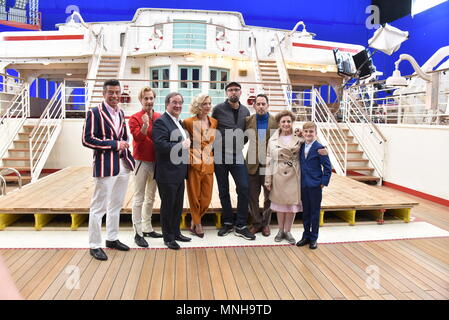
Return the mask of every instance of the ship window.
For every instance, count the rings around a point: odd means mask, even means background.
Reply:
[[[227,82],[229,78],[229,69],[215,68],[210,68],[210,80],[211,82],[209,88],[209,95],[212,99],[212,104],[217,104],[222,102],[226,99],[225,88]]]
[[[178,20],[174,20],[173,29],[173,48],[190,49],[206,49],[206,26],[205,21]]]
[[[184,81],[187,80],[188,80],[188,69],[186,68],[181,68],[180,80]],[[187,82],[181,82],[180,85],[181,88],[187,88],[188,84]]]
[[[150,79],[151,87],[155,90],[156,96],[154,107],[157,112],[164,112],[165,108],[165,98],[169,91],[170,84],[168,80],[169,80],[170,76],[170,70],[168,66],[161,67],[155,67],[150,69]]]
[[[224,90],[225,87],[229,77],[229,69],[211,68],[210,71],[210,81],[211,81],[210,85],[210,89],[215,90]],[[217,82],[213,83],[213,81],[222,81],[218,83]]]
[[[210,72],[210,81],[211,81],[210,85],[210,89],[217,89],[217,83],[212,82],[214,81],[217,81],[217,70],[213,69],[211,69]]]

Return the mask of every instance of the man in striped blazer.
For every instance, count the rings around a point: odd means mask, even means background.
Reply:
[[[84,146],[94,150],[93,174],[95,186],[91,202],[89,217],[89,239],[90,253],[96,260],[107,260],[107,256],[101,247],[101,230],[102,218],[106,212],[107,218],[106,224],[107,234],[106,247],[124,251],[128,251],[129,247],[120,242],[118,238],[120,212],[127,191],[129,175],[134,168],[134,160],[129,150],[128,135],[123,110],[118,107],[121,91],[119,80],[106,80],[103,86],[103,92],[104,100],[101,105],[88,110],[83,130],[82,142]]]

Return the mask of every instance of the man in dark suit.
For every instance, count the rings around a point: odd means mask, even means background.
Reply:
[[[328,155],[322,155],[318,153],[318,149],[324,148],[317,140],[317,128],[314,122],[308,122],[303,125],[302,134],[306,142],[301,145],[299,156],[300,157],[301,177],[301,197],[303,208],[303,221],[304,231],[301,239],[296,246],[302,246],[309,244],[310,249],[316,249],[318,236],[319,226],[320,210],[322,198],[322,188],[328,185],[331,177],[332,169],[331,163]]]
[[[119,241],[118,237],[120,213],[127,190],[130,171],[134,170],[134,159],[129,151],[128,136],[124,113],[119,107],[121,88],[118,80],[106,80],[103,86],[104,101],[98,106],[87,111],[83,131],[82,142],[84,146],[94,150],[94,157],[93,174],[95,185],[94,193],[92,197],[89,218],[89,239],[90,253],[96,260],[108,260],[107,256],[101,247],[101,227],[103,215],[107,215],[106,227],[107,231],[106,247],[126,251],[130,248]]]
[[[189,154],[190,140],[182,127],[179,117],[182,111],[183,98],[181,94],[174,92],[167,95],[165,100],[166,112],[154,122],[153,131],[153,139],[156,151],[156,156],[155,177],[157,184],[161,201],[160,213],[164,243],[168,248],[176,250],[180,249],[179,245],[176,241],[188,242],[192,239],[182,235],[180,231],[180,223],[184,197],[184,181],[187,177],[187,173]]]

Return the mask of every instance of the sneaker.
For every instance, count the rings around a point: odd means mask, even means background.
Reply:
[[[255,240],[256,236],[250,232],[248,228],[246,227],[245,227],[241,229],[235,228],[234,233],[237,236],[242,237],[247,240]]]
[[[284,238],[286,239],[289,244],[293,245],[297,242],[296,241],[290,232],[285,232],[284,234]]]
[[[276,243],[277,242],[281,242],[282,241],[284,237],[284,233],[283,230],[279,230],[277,234],[274,239]]]
[[[229,234],[229,233],[233,231],[234,228],[233,225],[225,224],[220,229],[218,232],[218,236],[225,236]]]

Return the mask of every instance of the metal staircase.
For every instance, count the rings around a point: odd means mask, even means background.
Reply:
[[[65,116],[64,84],[61,84],[58,88],[37,122],[33,120],[27,120],[29,110],[28,89],[24,90],[21,107],[23,109],[20,120],[14,119],[5,120],[0,128],[0,130],[10,122],[15,122],[16,128],[15,133],[11,133],[9,142],[5,145],[5,149],[1,157],[0,173],[3,173],[3,181],[11,183],[19,183],[20,186],[37,180],[61,130],[62,122]],[[15,105],[13,104],[10,109]]]
[[[329,154],[333,167],[338,174],[347,176],[355,180],[367,183],[380,183],[382,179],[383,159],[384,154],[383,150],[386,141],[383,137],[378,140],[381,134],[374,124],[367,124],[364,119],[354,110],[355,106],[351,106],[351,111],[346,113],[346,119],[345,123],[341,123],[337,122],[332,113],[316,89],[312,90],[312,120],[318,125],[318,139],[328,147]],[[377,144],[381,147],[374,146],[378,150],[373,150],[372,144]],[[367,131],[371,137],[366,136]],[[375,130],[376,134],[372,134]]]
[[[94,107],[103,101],[103,84],[105,80],[112,79],[117,79],[119,74],[120,68],[120,56],[108,55],[103,55],[100,59],[97,71],[94,77],[94,83],[92,89],[92,94],[90,97],[89,107]]]
[[[276,49],[276,59],[261,59],[258,54],[254,35],[252,35],[252,58],[256,76],[256,81],[259,83],[258,87],[258,91],[267,95],[269,99],[269,103],[270,107],[269,111],[273,113],[288,109],[290,105],[287,90],[290,90],[290,82],[283,58],[283,56],[281,48],[279,44]]]

